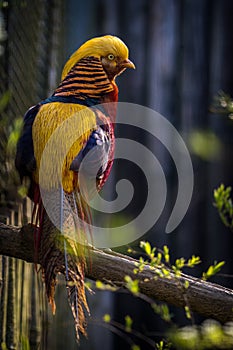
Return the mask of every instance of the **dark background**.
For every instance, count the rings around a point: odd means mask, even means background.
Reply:
[[[0,7],[3,18],[2,26],[8,34],[2,41],[3,52],[0,59],[0,69],[1,79],[0,92],[11,91],[11,96],[8,105],[2,114],[10,128],[16,118],[21,118],[29,107],[51,94],[59,81],[62,67],[69,55],[85,41],[92,37],[107,34],[117,35],[126,43],[130,50],[130,57],[137,67],[136,71],[127,71],[118,80],[119,92],[119,100],[144,105],[157,111],[167,118],[183,136],[192,157],[194,172],[194,188],[192,200],[186,216],[174,232],[169,235],[165,233],[165,227],[177,193],[177,175],[168,153],[161,145],[152,143],[148,136],[135,129],[117,129],[118,136],[125,136],[140,141],[155,149],[165,172],[168,184],[168,195],[165,208],[158,222],[143,239],[149,240],[154,245],[160,247],[165,244],[170,247],[172,259],[183,256],[187,258],[194,254],[199,255],[204,263],[192,273],[198,276],[215,260],[226,260],[222,273],[232,274],[232,233],[223,226],[213,205],[213,190],[221,184],[231,185],[233,170],[232,154],[233,134],[233,122],[226,116],[210,113],[210,107],[216,94],[221,90],[233,96],[233,26],[232,22],[233,4],[232,0],[133,0],[39,1],[15,1],[11,0]],[[124,293],[97,292],[95,296],[90,296],[92,318],[89,328],[89,341],[83,340],[80,349],[130,349],[126,339],[114,334],[100,325],[102,316],[108,312],[115,321],[123,323],[125,315],[130,314],[134,321],[134,327],[145,335],[161,337],[167,327],[152,311],[148,304]],[[76,349],[73,333],[72,322],[68,308],[62,308],[65,296],[59,288],[57,298],[58,311],[54,320],[49,316],[49,327],[46,335],[47,349]],[[138,212],[141,204],[145,199],[145,189],[141,172],[118,161],[113,170],[113,176],[110,180],[109,192],[117,179],[130,177],[135,184],[135,201],[124,214],[131,216]],[[5,181],[3,172],[1,183],[1,216],[7,218],[14,205],[14,184]],[[187,323],[183,311],[173,310],[178,324],[183,325]],[[228,287],[232,287],[232,278],[219,277],[212,280]],[[144,349],[151,348],[137,338],[135,342]],[[192,141],[196,132],[201,138],[202,146],[196,144],[200,139]],[[130,245],[139,252],[138,241]],[[120,247],[124,253],[128,247]],[[201,317],[196,317],[197,322],[201,322]]]

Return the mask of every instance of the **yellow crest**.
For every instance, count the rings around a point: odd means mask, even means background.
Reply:
[[[114,56],[118,56],[124,59],[128,59],[128,49],[122,40],[115,36],[107,35],[106,36],[96,37],[87,41],[82,45],[81,45],[79,49],[73,53],[65,65],[62,74],[62,80],[63,80],[75,64],[83,58],[91,56],[98,57],[103,57],[109,54],[113,54]]]

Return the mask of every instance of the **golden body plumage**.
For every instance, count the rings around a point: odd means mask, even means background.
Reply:
[[[33,175],[36,183],[39,183],[39,176],[40,162],[44,149],[50,138],[58,127],[62,127],[62,132],[64,137],[59,140],[59,144],[60,148],[56,149],[53,148],[53,153],[47,163],[47,173],[43,174],[46,179],[46,189],[52,189],[56,188],[60,185],[59,173],[51,160],[59,158],[59,152],[66,144],[70,138],[74,139],[74,134],[77,134],[76,140],[68,152],[64,160],[62,170],[62,184],[65,192],[70,193],[75,190],[75,180],[76,176],[74,172],[69,170],[72,162],[77,155],[82,150],[90,135],[96,126],[96,117],[93,111],[81,105],[55,102],[56,103],[47,104],[43,105],[37,115],[32,127],[32,135],[34,142],[34,151],[37,164],[37,168]],[[68,120],[68,124],[64,122]]]

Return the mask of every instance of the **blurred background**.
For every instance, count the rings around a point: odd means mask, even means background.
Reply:
[[[21,199],[23,193],[18,194],[19,180],[14,170],[14,158],[15,146],[24,114],[28,108],[51,94],[59,82],[62,68],[71,53],[89,38],[106,34],[118,35],[129,47],[131,59],[138,68],[134,71],[127,71],[118,80],[120,101],[135,103],[152,108],[167,118],[183,136],[192,158],[194,173],[194,190],[192,200],[186,216],[174,232],[169,235],[165,233],[165,228],[177,195],[177,175],[175,167],[166,149],[160,144],[134,128],[118,128],[117,135],[137,140],[154,150],[166,174],[168,194],[165,208],[157,223],[143,238],[158,247],[169,245],[172,258],[183,257],[187,258],[194,254],[199,255],[204,263],[192,273],[198,277],[214,260],[226,262],[222,274],[231,274],[233,267],[232,249],[233,235],[222,223],[213,204],[213,192],[222,182],[227,186],[232,185],[233,167],[232,155],[233,135],[233,122],[227,114],[214,113],[214,98],[221,90],[233,97],[233,2],[229,0],[89,0],[83,1],[69,0],[13,0],[0,2],[0,162],[0,221],[10,224],[20,225],[30,218],[31,203]],[[1,257],[1,290],[0,343],[5,343],[9,349],[78,349],[74,336],[73,322],[66,300],[63,283],[59,282],[57,293],[57,315],[52,317],[43,295],[40,280],[30,265],[14,259]],[[105,325],[101,319],[106,312],[117,322],[124,324],[125,315],[130,315],[134,322],[134,328],[146,336],[161,339],[167,327],[146,303],[126,293],[113,293],[97,290],[95,295],[89,296],[92,317],[88,327],[89,340],[82,339],[79,349],[99,349],[103,346],[105,350],[131,349],[127,339]],[[145,189],[142,172],[133,166],[120,161],[115,164],[106,192],[114,192],[114,183],[122,178],[131,178],[135,186],[134,202],[124,210],[124,217],[137,215],[145,200]],[[171,309],[178,325],[188,324],[182,310]],[[218,276],[214,281],[228,287],[233,287],[231,277]],[[136,257],[140,255],[139,242],[132,242],[131,247]],[[142,340],[138,338],[135,342],[143,349],[152,349]],[[117,249],[126,254],[128,246]],[[195,316],[196,323],[202,318]]]

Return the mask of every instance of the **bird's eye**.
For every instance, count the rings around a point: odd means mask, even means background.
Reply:
[[[108,57],[109,60],[114,60],[115,56],[113,54],[109,54]]]

